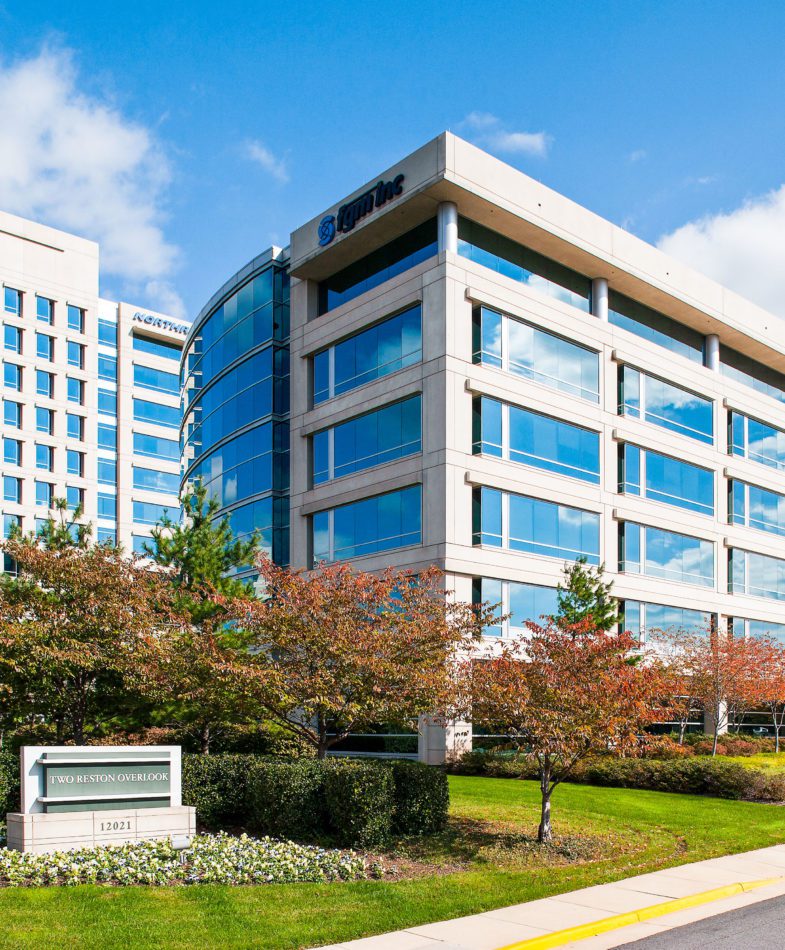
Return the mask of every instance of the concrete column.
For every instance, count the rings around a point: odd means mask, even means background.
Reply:
[[[704,365],[708,368],[716,372],[720,372],[720,359],[719,336],[715,334],[705,336],[704,359]]]
[[[594,278],[592,281],[592,313],[602,321],[607,323],[608,319],[608,283],[606,278]]]
[[[720,736],[728,733],[728,710],[726,702],[721,702],[719,710],[719,719],[715,721],[715,714],[711,711],[706,711],[704,718],[704,730],[707,735],[714,735],[715,731]]]
[[[450,720],[446,721],[429,716],[420,716],[418,724],[418,761],[431,765],[439,765],[458,760],[464,753],[472,750],[472,723]]]
[[[457,204],[450,202],[443,202],[438,205],[437,220],[438,246],[439,252],[446,251],[457,255],[458,245],[458,213]]]

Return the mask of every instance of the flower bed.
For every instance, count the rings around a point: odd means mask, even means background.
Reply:
[[[245,835],[237,837],[219,834],[196,836],[185,854],[185,864],[168,841],[136,843],[83,849],[76,851],[36,854],[0,849],[0,886],[27,886],[92,884],[132,885],[254,884],[356,880],[379,876],[380,869],[352,851],[329,850],[266,838],[256,840]]]

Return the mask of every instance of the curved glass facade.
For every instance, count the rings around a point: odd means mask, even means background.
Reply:
[[[263,548],[277,564],[288,564],[289,470],[288,382],[289,368],[289,279],[286,260],[280,254],[254,260],[221,289],[199,315],[184,348],[181,369],[183,400],[183,419],[181,431],[182,488],[200,477],[213,497],[220,501],[219,517],[228,516],[237,536],[249,536],[255,528],[261,535]]]

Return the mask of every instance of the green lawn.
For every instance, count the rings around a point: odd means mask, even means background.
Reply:
[[[559,788],[554,795],[555,831],[570,841],[579,833],[591,838],[592,855],[546,861],[524,836],[533,834],[537,818],[537,789],[534,782],[470,777],[451,777],[453,828],[433,846],[404,849],[403,864],[408,856],[433,865],[433,871],[408,881],[289,885],[234,888],[213,886],[167,889],[81,887],[0,891],[0,946],[18,948],[194,948],[296,948],[336,942],[439,919],[475,913],[661,867],[785,842],[785,810],[780,807],[661,793],[570,785]]]
[[[750,756],[727,756],[717,757],[724,761],[730,761],[755,769],[772,772],[785,772],[785,753],[761,753]]]

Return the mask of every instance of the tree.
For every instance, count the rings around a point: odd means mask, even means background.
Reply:
[[[537,836],[540,843],[552,841],[551,802],[554,789],[569,776],[577,764],[587,757],[599,754],[623,755],[637,751],[641,745],[640,732],[659,717],[658,704],[663,690],[660,665],[653,662],[629,663],[629,654],[637,644],[628,633],[610,635],[587,620],[575,625],[551,621],[544,625],[528,623],[529,634],[502,645],[497,654],[465,661],[465,673],[471,683],[473,721],[504,731],[537,766],[541,797],[541,817]]]
[[[769,648],[765,639],[737,637],[711,626],[696,632],[675,631],[662,633],[657,639],[657,650],[674,675],[689,685],[689,693],[699,699],[712,725],[713,741],[712,755],[716,755],[719,735],[727,730],[729,722],[740,722],[747,709],[763,700],[766,667],[769,661]]]
[[[13,536],[2,547],[17,563],[18,576],[4,575],[0,581],[0,657],[15,670],[13,683],[30,713],[56,724],[59,742],[68,737],[78,744],[132,692],[144,692],[152,687],[148,674],[159,646],[159,632],[167,617],[167,592],[163,578],[141,566],[136,559],[126,559],[118,549],[101,545],[92,547],[54,543],[50,546],[28,537]]]
[[[321,759],[330,747],[352,733],[375,723],[414,724],[420,714],[445,711],[451,703],[457,652],[466,641],[478,637],[490,620],[490,612],[453,601],[440,587],[441,573],[433,567],[417,575],[391,570],[379,575],[353,571],[346,565],[326,566],[311,576],[277,567],[264,557],[259,563],[260,576],[266,585],[266,597],[251,604],[249,616],[237,619],[246,634],[241,648],[234,651],[233,670],[251,701],[276,722],[312,745]]]
[[[768,709],[775,732],[775,751],[780,752],[780,741],[785,722],[785,647],[781,644],[767,638],[766,643],[767,654],[766,663],[762,673],[762,704]]]
[[[237,571],[252,566],[260,544],[259,534],[255,531],[248,540],[236,540],[228,518],[218,519],[219,500],[209,495],[200,479],[182,498],[182,518],[176,522],[166,515],[152,531],[153,542],[145,548],[146,553],[165,573],[173,587],[175,607],[189,618],[189,627],[168,640],[167,662],[161,673],[162,683],[167,683],[176,698],[168,713],[197,732],[201,751],[209,754],[211,738],[219,724],[240,715],[237,697],[226,674],[224,650],[230,647],[235,638],[234,629],[226,623],[233,617],[242,616],[253,596],[252,581],[235,575]]]
[[[609,631],[618,623],[619,617],[616,599],[611,594],[613,582],[604,580],[604,564],[597,567],[587,565],[587,557],[581,556],[573,563],[565,564],[564,571],[565,582],[557,585],[557,608],[556,621],[563,625],[578,625],[590,620],[593,629]]]

